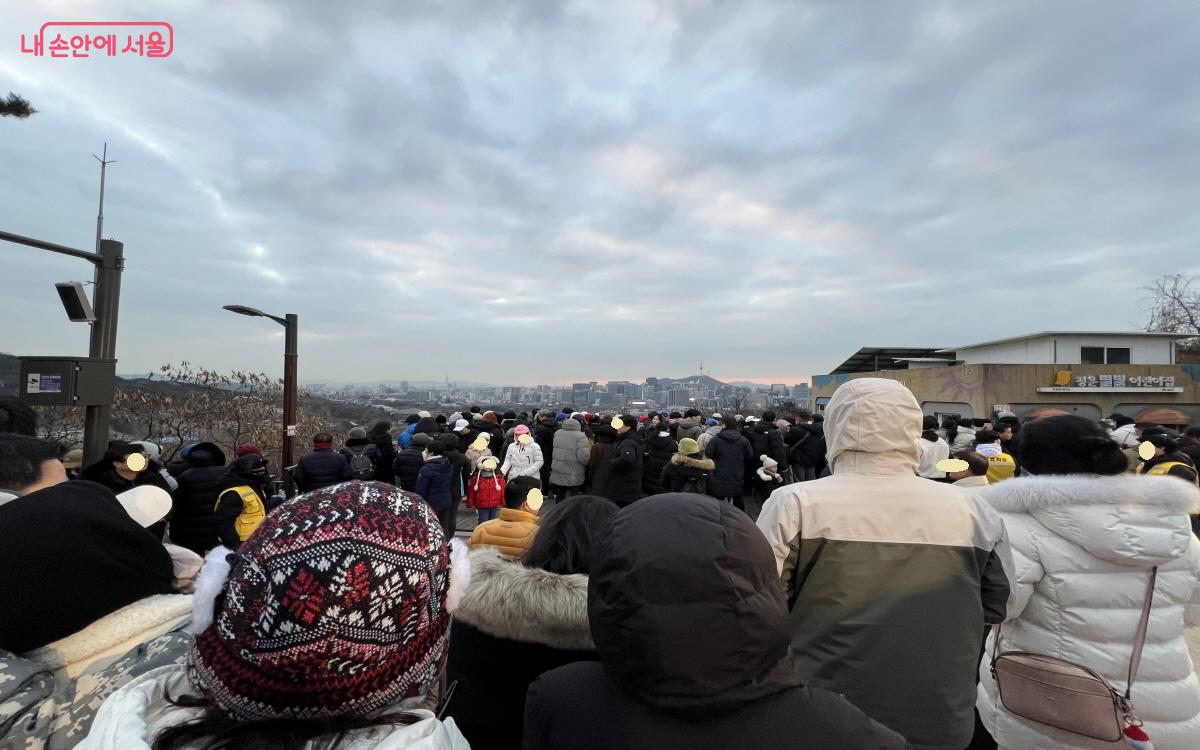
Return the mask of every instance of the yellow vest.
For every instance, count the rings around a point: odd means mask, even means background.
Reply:
[[[240,541],[246,541],[250,536],[265,519],[266,515],[265,505],[255,490],[248,486],[244,485],[228,488],[225,492],[236,492],[240,495],[243,505],[242,511],[234,522],[234,527]],[[220,503],[220,498],[218,498],[218,508]]]
[[[994,484],[1009,478],[1012,478],[1015,474],[1015,462],[1012,457],[1005,453],[1001,453],[996,456],[988,458],[989,466],[986,476],[990,484]]]
[[[1196,476],[1193,481],[1200,485],[1200,472],[1197,472],[1195,468],[1183,462],[1177,461],[1166,461],[1155,465],[1148,470],[1145,470],[1145,462],[1139,463],[1136,469],[1136,474],[1157,475],[1167,475],[1170,470],[1177,466],[1182,466],[1191,470]]]

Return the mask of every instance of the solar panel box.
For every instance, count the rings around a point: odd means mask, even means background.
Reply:
[[[21,401],[32,406],[100,406],[112,403],[115,395],[115,359],[21,356],[20,361],[20,390],[18,396]]]

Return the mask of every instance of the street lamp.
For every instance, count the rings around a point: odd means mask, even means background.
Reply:
[[[288,469],[294,464],[294,445],[296,432],[297,410],[297,327],[298,317],[294,314],[287,314],[282,317],[268,314],[258,309],[240,305],[225,305],[223,309],[242,315],[268,318],[282,325],[285,329],[283,432],[282,454],[281,459],[283,476],[288,486],[288,495],[292,494],[291,475]]]

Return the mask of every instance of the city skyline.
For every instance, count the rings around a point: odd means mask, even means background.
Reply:
[[[127,1],[4,3],[0,25],[14,32],[0,47],[0,85],[29,99],[37,114],[1,120],[0,229],[87,250],[94,243],[99,171],[93,155],[109,144],[104,234],[126,243],[117,371],[146,372],[184,360],[218,370],[281,371],[283,333],[277,325],[221,311],[231,303],[298,315],[300,379],[369,382],[395,378],[568,383],[602,376],[630,380],[649,370],[691,374],[699,363],[721,380],[799,383],[833,368],[860,346],[940,347],[1049,329],[1138,330],[1147,320],[1140,289],[1165,272],[1200,273],[1194,244],[1200,150],[1199,15],[1188,4],[1057,3],[1018,2],[980,6],[921,2],[864,7],[770,3],[444,3],[387,7],[307,2],[161,6]],[[12,324],[0,336],[0,350],[21,355],[83,355],[88,327],[66,321],[52,284],[91,279],[82,262],[6,243],[0,247],[0,311]],[[171,56],[53,59],[22,53],[18,38],[55,19],[141,19],[163,15],[175,32]]]

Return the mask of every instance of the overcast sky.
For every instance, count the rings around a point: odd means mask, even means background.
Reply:
[[[110,156],[105,234],[126,243],[117,370],[132,373],[183,360],[220,369],[281,370],[282,329],[219,309],[232,302],[300,315],[301,380],[458,379],[506,384],[688,375],[703,365],[716,378],[795,383],[830,370],[860,346],[950,346],[1048,329],[1135,329],[1144,322],[1139,287],[1166,271],[1200,272],[1200,10],[1194,2],[815,3],[685,2],[204,2],[106,2],[4,2],[0,7],[0,92],[20,91],[41,111],[29,120],[0,119],[0,229],[90,249],[94,239],[99,165],[91,158],[107,140]],[[67,322],[51,284],[91,278],[87,263],[0,242],[0,352],[47,355],[86,354],[86,326]],[[44,20],[168,20],[177,34],[170,58],[54,59],[20,54],[19,33],[33,34]]]

